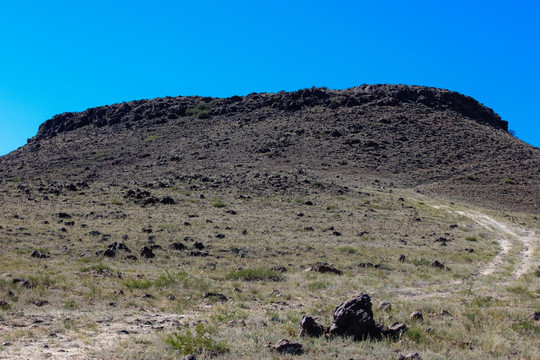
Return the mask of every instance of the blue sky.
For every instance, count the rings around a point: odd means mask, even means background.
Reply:
[[[55,114],[125,101],[163,96],[198,95],[221,97],[259,92],[289,91],[314,86],[345,88],[368,83],[397,83],[445,88],[472,96],[502,116],[522,140],[540,147],[540,6],[537,1],[338,1],[233,1],[100,1],[0,1],[0,156],[26,144],[26,139],[35,135],[40,124]]]

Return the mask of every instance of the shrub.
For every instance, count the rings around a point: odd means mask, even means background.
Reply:
[[[137,279],[131,278],[133,279],[127,279],[122,282],[125,287],[132,289],[147,289],[151,287],[152,286],[152,282],[151,280],[143,279]]]
[[[509,178],[505,178],[501,180],[502,182],[503,183],[508,184],[512,184],[512,185],[516,183],[514,179]]]
[[[222,208],[226,207],[226,204],[221,201],[222,200],[218,200],[216,201],[211,205],[217,208]]]
[[[199,354],[204,351],[216,354],[222,354],[228,352],[228,347],[226,343],[222,342],[216,342],[211,336],[215,333],[215,329],[200,323],[194,327],[194,334],[186,324],[186,329],[184,333],[174,332],[167,337],[165,341],[173,348],[180,351],[185,355],[192,354]]]
[[[211,105],[206,103],[200,103],[193,108],[187,110],[187,114],[196,116],[195,117],[195,118],[200,119],[205,119],[210,117],[210,113]]]
[[[467,179],[471,181],[479,181],[479,177],[478,177],[474,175],[470,174],[466,176]]]
[[[277,272],[271,270],[253,269],[244,269],[240,270],[231,271],[226,277],[230,280],[258,281],[270,280],[271,281],[278,281],[282,280],[282,275]]]

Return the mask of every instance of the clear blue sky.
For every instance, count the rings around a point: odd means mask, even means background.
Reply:
[[[58,113],[137,99],[183,95],[227,96],[324,86],[331,88],[345,88],[367,83],[400,83],[439,87],[461,92],[475,98],[501,115],[522,140],[540,147],[540,6],[538,1],[460,1],[315,1],[252,1],[113,1],[6,1],[0,0],[0,155],[16,149],[36,134],[39,124]]]

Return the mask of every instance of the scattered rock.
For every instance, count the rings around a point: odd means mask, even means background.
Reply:
[[[194,250],[187,252],[188,257],[189,256],[198,257],[204,257],[209,256],[209,253],[201,251]]]
[[[270,269],[271,270],[277,272],[287,272],[287,268],[283,266],[275,266]]]
[[[405,355],[405,356],[401,354],[398,356],[398,360],[422,360],[418,353],[411,353],[407,355]]]
[[[61,219],[70,219],[71,217],[72,216],[67,213],[61,212],[59,214],[58,212],[58,217]]]
[[[333,316],[333,323],[329,330],[329,335],[336,335],[350,337],[357,341],[364,340],[368,338],[377,339],[381,338],[381,326],[377,325],[373,318],[372,306],[370,298],[367,294],[362,292],[357,297],[348,300],[339,305],[335,310]]]
[[[39,301],[33,302],[35,303],[33,304],[39,307],[41,307],[45,305],[49,304],[49,302],[45,300],[43,300]]]
[[[152,250],[148,247],[147,246],[143,246],[140,251],[140,256],[147,259],[154,258],[155,256],[155,255]]]
[[[307,271],[314,271],[322,273],[333,273],[339,275],[343,274],[341,273],[343,272],[337,269],[332,265],[327,263],[318,263],[313,266],[307,269]]]
[[[377,268],[381,267],[381,264],[373,264],[368,262],[366,263],[359,263],[358,266],[362,268]]]
[[[410,319],[415,320],[423,320],[423,316],[421,312],[417,311],[416,311],[412,313],[411,314],[409,317]]]
[[[194,243],[193,247],[199,250],[203,250],[205,247],[201,242],[197,242],[195,243]]]
[[[29,289],[34,287],[35,285],[28,280],[29,279],[23,278],[17,278],[13,279],[13,281],[14,284],[20,283],[20,285],[24,287]]]
[[[452,316],[451,313],[446,310],[442,310],[440,313],[441,316]]]
[[[34,250],[30,255],[33,257],[42,259],[47,258],[51,257],[50,256],[49,254],[36,250]]]
[[[436,260],[430,264],[432,265],[430,266],[435,267],[441,269],[445,269],[445,268],[444,264],[441,263],[437,260]]]
[[[405,255],[401,254],[398,259],[399,262],[405,262],[406,260],[406,259]]]
[[[387,330],[383,330],[383,335],[390,337],[394,339],[398,339],[407,329],[406,325],[401,323],[396,322],[390,327]]]
[[[299,355],[304,353],[304,350],[302,344],[292,342],[287,339],[281,339],[275,344],[277,345],[272,346],[272,349],[280,353],[291,354]]]
[[[109,257],[115,257],[116,255],[116,251],[113,249],[109,248],[107,249],[103,252],[103,254],[104,256]]]
[[[134,255],[128,255],[124,258],[127,260],[130,260],[135,261],[139,259]]]
[[[529,317],[527,317],[529,320],[538,321],[540,320],[540,312],[535,311],[535,312],[532,313],[527,316]]]
[[[178,251],[185,250],[187,247],[185,245],[179,242],[174,242],[176,243],[173,243],[169,246],[175,250],[180,250]]]
[[[220,239],[224,239],[225,237],[225,235],[223,234],[218,234],[217,233],[216,238]]]
[[[392,309],[391,303],[388,301],[381,301],[379,304],[379,308],[380,310],[389,311]]]
[[[194,355],[190,354],[186,356],[185,356],[183,360],[196,360],[196,357]]]
[[[160,203],[163,204],[168,205],[172,205],[176,204],[175,200],[170,197],[167,196],[159,200]]]
[[[210,293],[208,292],[203,294],[203,298],[215,298],[221,301],[228,301],[228,298],[224,295],[220,293]]]
[[[312,317],[302,316],[300,324],[300,329],[299,336],[303,336],[318,337],[324,335],[327,329],[322,325],[318,324]]]

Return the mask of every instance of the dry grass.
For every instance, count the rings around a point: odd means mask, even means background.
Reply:
[[[535,267],[518,279],[511,279],[513,269],[521,260],[521,249],[517,240],[499,268],[490,276],[480,276],[478,270],[494,259],[498,251],[497,234],[454,212],[467,209],[450,204],[438,209],[432,206],[442,203],[407,192],[392,194],[366,190],[338,197],[325,194],[261,197],[229,191],[201,192],[187,188],[149,189],[155,197],[172,196],[178,204],[141,206],[123,198],[129,188],[96,183],[82,192],[63,193],[45,200],[37,193],[32,201],[12,182],[2,184],[0,228],[0,299],[8,303],[0,309],[0,345],[0,358],[38,357],[49,352],[54,357],[139,359],[150,358],[178,358],[181,354],[166,342],[173,333],[184,334],[187,326],[196,337],[195,326],[201,323],[212,343],[228,348],[227,352],[200,349],[199,357],[272,359],[277,357],[265,347],[284,337],[295,339],[301,316],[307,313],[329,326],[333,308],[361,290],[371,294],[377,321],[388,326],[397,321],[406,323],[410,330],[397,342],[353,342],[348,339],[300,339],[306,350],[305,359],[352,358],[387,359],[417,350],[424,359],[539,359],[537,342],[540,326],[526,319],[537,308],[540,286]],[[139,259],[125,260],[126,252],[118,251],[115,259],[96,255],[96,251],[106,249],[109,242],[122,241],[123,234],[129,236],[125,243]],[[183,242],[191,251],[196,241],[203,243],[208,257],[193,257],[169,247],[172,242]],[[341,276],[304,271],[316,262],[328,262],[344,272]],[[512,214],[505,221],[531,228],[539,225],[530,215]],[[140,260],[138,250],[148,244],[149,236],[155,236],[155,259]],[[222,293],[229,299],[225,302],[202,296],[207,292]],[[410,312],[423,311],[424,322],[409,320]],[[392,311],[377,310],[379,301],[391,301]],[[29,256],[34,249],[51,255],[42,260]],[[25,277],[33,286],[28,288],[12,280]],[[430,265],[436,259],[448,268],[440,270]],[[70,213],[72,219],[59,219],[58,212]],[[406,257],[405,263],[396,261],[401,253]],[[286,272],[271,270],[279,266],[286,267]],[[367,262],[381,267],[363,267]],[[439,315],[446,309],[452,316]],[[88,235],[92,231],[100,231],[98,236]],[[448,239],[443,247],[440,238]]]

